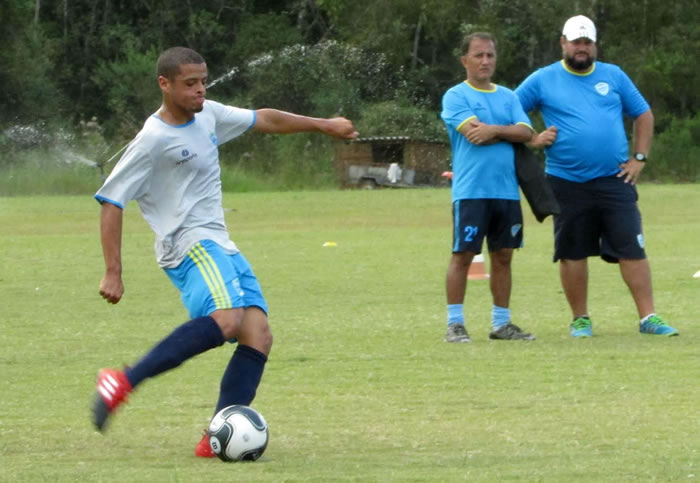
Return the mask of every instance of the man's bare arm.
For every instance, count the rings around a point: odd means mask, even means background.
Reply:
[[[283,134],[305,132],[319,132],[334,137],[344,139],[354,139],[358,134],[351,121],[342,117],[331,118],[329,119],[308,117],[273,109],[260,109],[256,111],[256,119],[253,129],[266,133]]]
[[[634,153],[638,152],[648,156],[651,146],[653,135],[654,123],[654,119],[651,109],[636,118],[634,122],[633,129],[634,138],[633,141]],[[646,164],[631,157],[628,161],[620,165],[621,170],[617,176],[624,177],[626,183],[636,184],[642,171]]]
[[[105,273],[103,278],[100,283],[99,290],[100,295],[110,303],[114,304],[118,303],[122,296],[124,291],[122,279],[121,246],[123,218],[122,209],[117,206],[107,202],[103,202],[101,209],[100,228],[101,240],[105,265]]]

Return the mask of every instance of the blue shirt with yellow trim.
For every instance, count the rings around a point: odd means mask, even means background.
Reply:
[[[443,97],[441,117],[446,124],[451,143],[453,176],[452,185],[452,201],[463,199],[498,199],[519,200],[519,192],[514,165],[514,152],[512,144],[508,142],[500,142],[484,146],[471,144],[458,129],[467,122],[475,118],[484,123],[494,125],[505,125],[522,124],[532,127],[514,91],[496,84],[492,90],[477,89],[465,81],[449,89]]]
[[[535,71],[515,90],[526,112],[537,110],[541,111],[546,127],[555,126],[559,132],[553,145],[545,149],[546,157],[546,173],[575,182],[583,182],[600,177],[611,176],[619,172],[619,165],[629,159],[629,147],[623,121],[623,114],[635,118],[649,110],[649,105],[627,75],[616,65],[596,61],[591,72],[584,74],[573,72],[562,60]]]

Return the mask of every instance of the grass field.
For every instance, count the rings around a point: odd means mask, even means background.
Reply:
[[[700,481],[700,328],[698,314],[700,280],[691,277],[700,267],[700,185],[641,185],[640,196],[658,311],[682,333],[673,339],[639,335],[634,307],[615,266],[591,259],[590,306],[596,337],[573,341],[568,334],[569,313],[551,257],[551,219],[537,225],[526,207],[525,246],[514,258],[513,321],[538,335],[535,342],[489,342],[490,301],[487,282],[470,281],[466,305],[473,344],[451,345],[442,342],[445,321],[444,276],[450,248],[449,192],[445,189],[227,194],[224,201],[231,235],[253,265],[267,296],[275,344],[254,406],[269,420],[271,439],[266,453],[257,463],[235,464],[198,460],[191,454],[214,405],[220,375],[234,347],[213,350],[140,387],[104,436],[93,431],[88,419],[96,369],[132,362],[187,317],[176,291],[154,262],[151,233],[133,204],[126,210],[123,254],[126,295],[118,306],[109,306],[96,294],[103,267],[98,237],[98,205],[88,197],[0,198],[0,481],[465,481]],[[337,242],[337,247],[321,247],[326,240]]]

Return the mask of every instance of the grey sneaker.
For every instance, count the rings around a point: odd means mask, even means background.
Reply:
[[[519,327],[509,321],[508,323],[497,330],[493,331],[489,334],[489,338],[495,340],[535,340],[535,336],[531,334],[523,332]]]
[[[445,341],[452,343],[467,343],[472,342],[463,324],[449,324],[445,337]]]

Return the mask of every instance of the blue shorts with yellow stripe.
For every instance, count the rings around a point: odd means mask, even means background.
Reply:
[[[182,300],[192,318],[209,315],[216,310],[255,306],[267,313],[268,309],[259,284],[248,261],[240,252],[232,255],[225,253],[219,245],[210,240],[204,240],[195,244],[178,267],[165,269],[166,274],[181,293]]]

